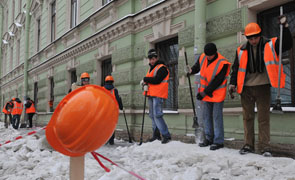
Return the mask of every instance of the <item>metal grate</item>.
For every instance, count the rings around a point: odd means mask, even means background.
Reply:
[[[164,104],[163,108],[167,110],[177,110],[178,108],[178,58],[179,54],[178,43],[178,37],[177,37],[158,43],[157,43],[155,47],[158,52],[160,60],[164,61],[167,66],[169,69],[170,74],[169,78],[169,82],[168,99],[164,101]]]

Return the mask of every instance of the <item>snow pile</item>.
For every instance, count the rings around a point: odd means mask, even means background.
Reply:
[[[271,179],[286,180],[295,180],[295,160],[288,158],[269,158],[254,154],[250,154],[242,156],[236,150],[225,148],[215,151],[210,151],[207,147],[201,148],[194,144],[187,144],[177,141],[172,141],[167,144],[162,145],[160,141],[155,141],[151,143],[143,143],[140,147],[136,143],[131,144],[127,142],[116,140],[114,146],[106,145],[96,151],[128,170],[136,173],[146,179],[153,180],[194,180],[198,179],[241,180],[267,180]],[[25,137],[0,147],[0,180],[65,180],[69,179],[69,157],[63,155],[51,149],[46,143],[44,130],[33,135]],[[131,180],[136,178],[119,168],[100,158],[104,165],[111,169],[111,172],[107,173],[100,167],[95,159],[88,153],[85,158],[85,179],[90,180]],[[0,143],[13,139],[18,136],[23,135],[33,130],[30,129],[20,129],[17,131],[10,127],[5,129],[3,123],[0,123]]]

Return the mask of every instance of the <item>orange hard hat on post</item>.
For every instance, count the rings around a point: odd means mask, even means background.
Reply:
[[[62,99],[56,108],[46,128],[46,137],[50,145],[59,152],[65,155],[74,157],[78,156],[82,156],[88,152],[91,152],[97,149],[106,143],[113,133],[115,129],[118,120],[119,110],[116,99],[104,88],[96,85],[87,85],[73,91]]]
[[[110,75],[108,75],[107,77],[106,75],[105,82],[108,81],[113,81],[114,83],[114,80],[112,76]]]
[[[90,78],[89,74],[86,72],[85,72],[81,74],[80,79],[86,78]]]
[[[261,29],[259,25],[256,23],[249,23],[245,28],[245,30],[244,35],[246,36],[250,36],[255,35],[261,33]]]

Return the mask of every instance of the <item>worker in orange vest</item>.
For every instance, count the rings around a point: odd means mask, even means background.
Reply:
[[[235,61],[232,67],[231,80],[230,78],[229,92],[233,97],[233,92],[238,92],[241,96],[241,102],[243,110],[244,134],[244,144],[238,153],[242,154],[253,153],[255,150],[255,134],[254,125],[255,113],[254,109],[256,104],[257,108],[259,133],[258,138],[258,149],[263,156],[271,156],[271,151],[269,143],[270,141],[270,107],[271,93],[270,86],[278,88],[279,56],[279,41],[277,37],[269,39],[262,36],[262,32],[260,26],[256,23],[251,22],[246,26],[244,34],[247,38],[247,42],[237,48]],[[288,26],[287,19],[284,15],[279,17],[280,23],[283,27],[282,51],[284,52],[288,50],[292,47],[292,36]],[[280,83],[280,88],[283,88],[285,84],[285,74],[281,68]]]
[[[8,128],[8,125],[11,124],[12,118],[11,112],[12,110],[13,104],[11,99],[10,101],[6,102],[5,106],[4,106],[2,111],[5,115],[5,121],[4,119],[5,125],[5,127]],[[9,121],[7,120],[7,116],[9,117]]]
[[[160,134],[162,134],[163,138],[161,143],[164,144],[168,143],[171,139],[170,133],[163,117],[163,110],[162,106],[164,102],[164,100],[168,98],[168,92],[169,70],[163,61],[159,60],[158,54],[155,49],[149,49],[148,54],[149,64],[150,68],[144,78],[140,83],[144,87],[146,84],[148,87],[147,93],[149,106],[149,116],[152,121],[153,136],[149,140],[150,142],[156,140],[161,140]]]
[[[118,90],[114,87],[113,82],[114,84],[114,80],[112,76],[111,75],[107,75],[109,76],[106,76],[105,81],[104,88],[109,91],[110,91],[110,93],[114,96],[117,101],[120,110],[123,110],[123,106],[122,101],[119,95]],[[109,144],[112,145],[114,144],[115,132],[114,132],[110,139],[108,141]]]
[[[11,113],[13,116],[12,120],[12,124],[13,128],[18,129],[19,127],[20,119],[22,112],[23,108],[23,104],[20,100],[19,98],[13,98],[13,104],[12,113]]]
[[[26,113],[28,116],[29,126],[27,127],[32,128],[32,119],[35,113],[36,113],[35,104],[33,100],[32,100],[28,97],[27,96],[25,105],[26,109]]]
[[[230,71],[230,67],[231,63],[217,51],[217,46],[213,43],[207,43],[204,48],[204,54],[203,52],[197,61],[192,68],[188,67],[188,72],[190,75],[200,72],[200,82],[201,86],[198,94],[197,95],[197,99],[203,101],[203,115],[205,139],[198,145],[201,147],[205,147],[210,145],[210,150],[216,150],[224,147],[224,136],[223,113],[223,108],[224,100],[226,96],[227,78]]]

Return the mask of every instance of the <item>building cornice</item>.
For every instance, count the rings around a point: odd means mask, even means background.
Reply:
[[[70,46],[61,52],[57,54],[54,53],[56,44],[65,39],[72,34],[68,33],[60,38],[59,41],[56,41],[48,46],[37,54],[30,58],[29,62],[30,64],[29,75],[47,71],[45,70],[57,64],[61,64],[66,63],[77,56],[81,55],[105,45],[117,39],[132,33],[136,33],[148,28],[152,28],[152,26],[172,18],[188,12],[194,10],[194,0],[170,0],[158,4],[152,8],[148,9],[148,8],[138,13],[134,14],[128,15],[110,24],[87,38],[76,43]],[[40,62],[40,57],[44,57],[44,56],[48,59],[43,62]],[[175,24],[177,25],[170,25],[173,27],[183,27],[183,25]],[[6,74],[3,78],[6,82],[9,78]],[[90,24],[91,21],[84,22]]]

